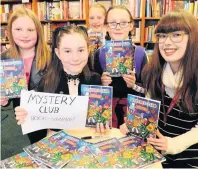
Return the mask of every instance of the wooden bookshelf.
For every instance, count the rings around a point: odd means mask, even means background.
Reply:
[[[1,0],[1,3],[22,3],[22,0]]]

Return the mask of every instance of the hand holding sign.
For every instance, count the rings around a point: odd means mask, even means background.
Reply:
[[[23,111],[17,111],[17,118],[20,120],[19,115],[25,116],[24,110],[28,111],[27,116],[25,121],[22,125],[22,129],[24,135],[25,134],[38,130],[43,129],[47,129],[51,128],[56,129],[63,129],[80,128],[84,128],[86,120],[88,104],[88,96],[74,96],[58,94],[45,93],[28,91],[22,91],[21,94],[21,102],[20,107],[24,109]],[[24,121],[19,121],[22,122]]]
[[[15,108],[16,121],[17,120],[18,121],[17,124],[20,125],[24,123],[25,119],[27,116],[28,112],[24,109],[19,106]]]

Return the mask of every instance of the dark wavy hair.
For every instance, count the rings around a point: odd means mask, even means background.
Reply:
[[[187,109],[187,111],[191,112],[196,111],[195,104],[198,104],[198,54],[198,46],[197,48],[198,40],[198,23],[196,19],[193,15],[186,11],[182,10],[178,10],[169,13],[161,18],[156,28],[155,33],[167,33],[177,31],[183,31],[188,34],[189,37],[185,54],[181,61],[180,66],[183,70],[183,82],[182,87],[176,90],[176,94],[182,98],[182,107]],[[143,70],[142,76],[144,87],[148,90],[151,95],[151,98],[156,99],[160,99],[162,96],[162,76],[163,68],[166,62],[160,53],[158,43],[156,43],[154,48],[154,52],[150,63],[145,66]]]

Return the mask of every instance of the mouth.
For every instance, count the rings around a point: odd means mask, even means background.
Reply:
[[[26,43],[30,42],[30,40],[21,40],[21,42]]]
[[[166,48],[168,49],[164,49],[165,54],[168,56],[172,55],[178,50],[174,48]]]

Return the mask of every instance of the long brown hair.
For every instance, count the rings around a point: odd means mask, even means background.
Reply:
[[[37,71],[42,70],[47,67],[50,63],[50,53],[46,43],[44,39],[42,26],[38,18],[35,14],[34,12],[33,12],[29,9],[24,7],[20,7],[14,12],[12,14],[9,19],[8,24],[8,34],[10,45],[10,58],[20,58],[20,54],[19,49],[17,45],[14,41],[12,33],[12,25],[14,21],[20,17],[24,16],[28,16],[34,22],[36,29],[37,35],[37,39],[35,55],[36,61],[36,67]]]
[[[167,33],[175,31],[183,31],[188,34],[189,37],[185,54],[181,61],[180,66],[183,70],[183,80],[182,87],[176,90],[176,94],[182,98],[182,106],[187,108],[191,112],[196,110],[195,106],[198,102],[198,55],[197,57],[198,51],[198,46],[197,48],[198,40],[198,23],[195,17],[191,14],[186,11],[182,10],[176,10],[178,11],[171,12],[164,16],[159,22],[156,28],[155,33]],[[158,43],[156,43],[154,48],[154,52],[150,64],[146,65],[143,71],[142,77],[144,85],[149,92],[151,96],[151,98],[156,99],[160,99],[162,96],[162,76],[163,68],[166,62],[160,53]]]

